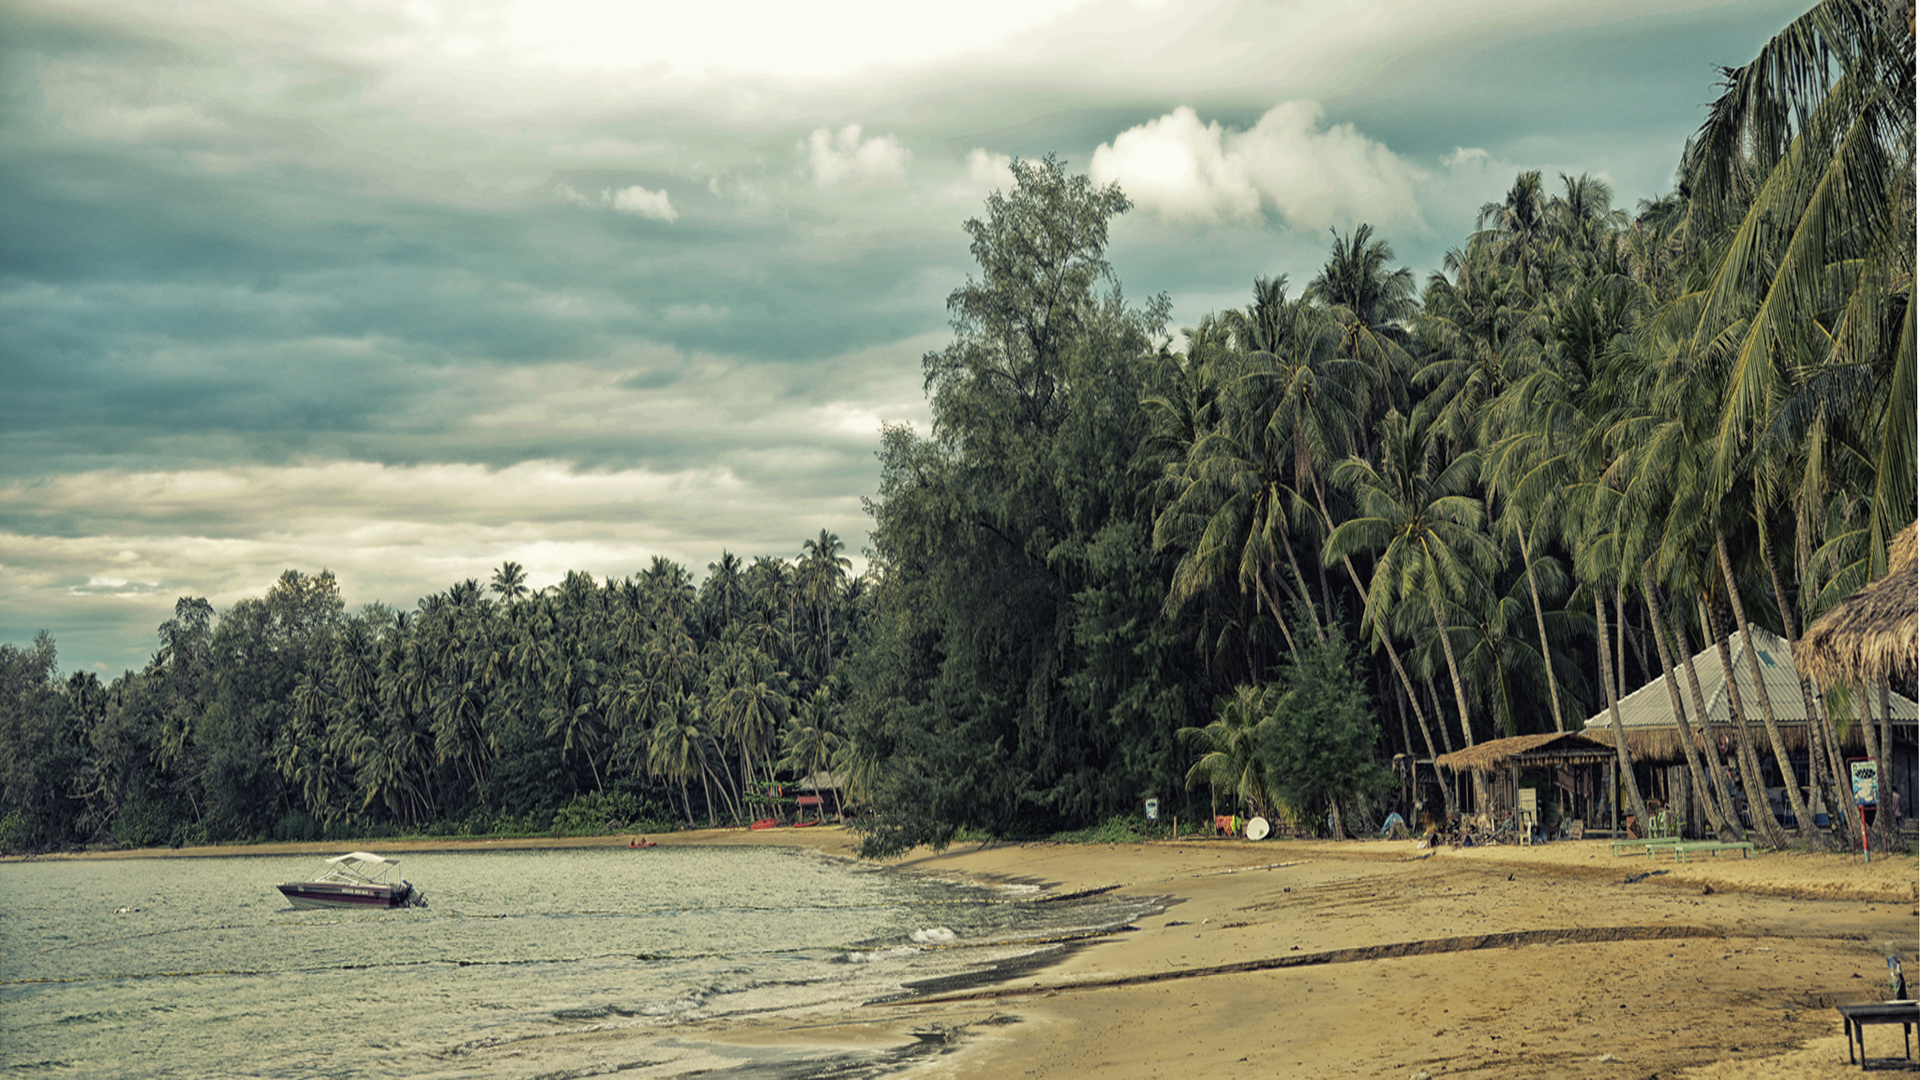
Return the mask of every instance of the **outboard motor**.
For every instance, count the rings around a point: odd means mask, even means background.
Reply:
[[[423,893],[404,878],[401,883],[405,890],[406,906],[424,908],[428,906],[427,901]]]

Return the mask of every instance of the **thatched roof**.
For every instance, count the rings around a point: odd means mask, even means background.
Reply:
[[[1888,549],[1888,572],[1830,609],[1812,624],[1795,647],[1796,663],[1815,681],[1824,685],[1842,681],[1879,684],[1896,675],[1913,676],[1920,665],[1920,574],[1917,570],[1916,524],[1910,524],[1897,535]]]
[[[1670,699],[1664,675],[1630,694],[1618,704],[1629,752],[1637,761],[1673,763],[1682,760],[1680,736],[1674,724]],[[1808,716],[1800,685],[1795,653],[1783,639],[1763,629],[1754,628],[1754,644],[1764,686],[1789,752],[1804,750],[1807,744]],[[1717,744],[1721,737],[1732,738],[1731,697],[1716,646],[1710,646],[1689,660],[1706,704],[1705,738]],[[1763,723],[1759,697],[1744,656],[1745,638],[1740,631],[1729,638],[1729,649],[1736,685],[1760,753],[1770,755],[1768,740],[1759,733]],[[1587,719],[1585,733],[1611,747],[1614,740],[1611,712],[1603,711]],[[1911,727],[1920,713],[1914,702],[1894,693],[1889,699],[1895,724]],[[1703,719],[1697,714],[1684,669],[1679,669],[1679,693],[1687,709],[1689,721],[1698,728]],[[1848,728],[1842,739],[1843,747],[1858,747],[1860,736],[1857,725]]]
[[[1458,751],[1441,755],[1435,759],[1435,764],[1454,772],[1499,770],[1516,765],[1579,763],[1589,761],[1611,761],[1614,753],[1609,746],[1579,733],[1545,733],[1492,740]]]

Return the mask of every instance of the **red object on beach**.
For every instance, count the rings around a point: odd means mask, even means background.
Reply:
[[[769,818],[755,821],[751,824],[750,828],[756,830],[776,827],[780,823],[775,819]]]
[[[633,849],[638,849],[649,848],[657,846],[657,841],[649,840],[644,841],[630,841],[629,847]]]
[[[805,820],[794,823],[791,827],[794,828],[800,828],[811,827],[820,823],[817,821],[810,821]]]

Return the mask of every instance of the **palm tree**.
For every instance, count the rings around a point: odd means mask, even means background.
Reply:
[[[1374,239],[1371,225],[1362,222],[1344,239],[1335,231],[1331,253],[1318,276],[1309,284],[1303,298],[1328,304],[1342,332],[1342,352],[1349,358],[1363,362],[1375,371],[1374,384],[1389,396],[1388,406],[1404,409],[1406,376],[1411,373],[1413,361],[1407,351],[1408,335],[1403,325],[1415,313],[1413,272],[1406,267],[1386,270],[1394,255],[1384,239]],[[1365,421],[1360,427],[1365,431],[1373,425]]]
[[[502,601],[512,604],[526,597],[529,592],[525,570],[518,562],[506,561],[496,570],[489,588],[501,597]]]
[[[751,788],[756,758],[765,763],[767,784],[773,783],[771,756],[763,752],[768,739],[788,713],[787,673],[775,669],[770,659],[749,645],[731,648],[713,668],[708,685],[708,708],[718,723],[720,735],[732,739],[741,751],[741,791]]]
[[[676,693],[658,705],[648,743],[647,766],[649,772],[682,788],[683,806],[690,826],[694,821],[687,792],[688,785],[697,778],[702,784],[708,809],[710,826],[715,824],[711,784],[716,749],[710,734],[702,722],[698,703],[683,693]]]
[[[800,777],[811,777],[830,770],[834,759],[840,750],[842,739],[832,728],[832,696],[827,687],[819,687],[809,696],[798,713],[789,718],[783,729],[781,743],[783,752],[778,766]],[[824,804],[818,806],[817,817],[824,819]]]
[[[1725,90],[1689,147],[1683,167],[1693,194],[1693,213],[1730,231],[1713,264],[1694,332],[1695,347],[1723,351],[1728,359],[1725,394],[1715,434],[1715,468],[1723,474],[1737,469],[1757,434],[1770,430],[1772,406],[1810,388],[1829,400],[1838,390],[1831,375],[1847,372],[1873,388],[1863,397],[1880,440],[1869,452],[1874,459],[1870,551],[1884,553],[1891,536],[1912,518],[1915,493],[1914,321],[1909,309],[1914,278],[1915,61],[1912,22],[1873,0],[1822,0],[1774,37],[1749,65],[1726,71]],[[1824,410],[1807,406],[1794,421],[1804,429]]]
[[[1482,230],[1473,237],[1473,243],[1485,244],[1503,265],[1512,267],[1515,280],[1522,292],[1530,296],[1538,295],[1535,283],[1541,272],[1549,237],[1549,225],[1540,172],[1533,170],[1520,173],[1502,201],[1483,204],[1477,221]]]
[[[1446,462],[1434,437],[1404,417],[1391,416],[1381,423],[1380,465],[1350,456],[1335,466],[1331,479],[1357,499],[1357,514],[1337,526],[1325,542],[1326,563],[1363,554],[1376,555],[1377,563],[1365,599],[1365,623],[1377,626],[1391,625],[1395,612],[1409,605],[1425,608],[1431,616],[1451,678],[1465,746],[1474,746],[1470,709],[1449,626],[1442,609],[1473,594],[1493,560],[1493,547],[1483,531],[1485,512],[1482,502],[1469,494],[1479,465],[1470,453]],[[1483,774],[1475,773],[1476,803],[1484,811],[1489,804]]]
[[[743,603],[745,591],[742,575],[743,565],[739,557],[724,549],[719,560],[708,564],[709,575],[701,591],[709,611],[709,632],[717,636],[723,628],[732,624]]]
[[[1202,752],[1187,771],[1185,783],[1189,791],[1205,782],[1216,794],[1223,791],[1250,808],[1254,815],[1265,815],[1273,805],[1265,774],[1265,762],[1259,746],[1271,717],[1270,688],[1243,684],[1216,704],[1216,718],[1204,727],[1182,727],[1177,734],[1182,741]]]
[[[804,541],[800,569],[801,586],[814,608],[819,629],[821,650],[825,661],[823,675],[832,676],[832,603],[846,580],[852,564],[851,560],[838,554],[845,546],[837,535],[823,528],[817,538]]]
[[[1491,249],[1484,246],[1446,253],[1446,271],[1430,277],[1418,326],[1432,357],[1415,375],[1415,383],[1427,390],[1416,410],[1423,421],[1462,450],[1489,444],[1505,433],[1488,422],[1504,415],[1487,407],[1540,367],[1544,312],[1514,279],[1500,273]]]

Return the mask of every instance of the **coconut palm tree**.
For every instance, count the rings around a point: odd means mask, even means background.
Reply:
[[[1412,271],[1405,267],[1387,270],[1394,253],[1385,240],[1375,238],[1370,224],[1361,223],[1345,238],[1335,231],[1330,257],[1305,292],[1304,299],[1327,304],[1342,333],[1342,351],[1347,357],[1367,364],[1375,373],[1373,384],[1385,394],[1385,407],[1406,409],[1405,385],[1414,363],[1407,350],[1409,336],[1404,324],[1415,314],[1415,283]],[[1367,416],[1361,427],[1369,431],[1376,416]]]
[[[818,632],[819,649],[824,659],[822,677],[832,676],[833,667],[832,640],[832,612],[833,602],[843,587],[852,564],[851,560],[839,554],[845,546],[837,535],[823,528],[817,538],[804,541],[799,571],[801,589],[812,607]]]
[[[1204,727],[1182,727],[1177,734],[1180,740],[1201,753],[1186,773],[1185,786],[1190,790],[1206,783],[1216,794],[1224,792],[1257,815],[1266,815],[1273,806],[1260,746],[1271,717],[1271,688],[1244,684],[1217,703],[1215,719]]]
[[[1915,61],[1912,20],[1873,0],[1822,0],[1776,35],[1750,64],[1726,72],[1725,90],[1689,147],[1683,167],[1692,191],[1693,214],[1729,231],[1713,262],[1694,330],[1695,347],[1726,353],[1725,391],[1714,436],[1714,465],[1721,475],[1737,470],[1752,443],[1771,427],[1773,404],[1815,386],[1823,396],[1835,393],[1833,374],[1852,373],[1854,384],[1868,383],[1869,426],[1877,428],[1869,550],[1884,553],[1893,534],[1911,519],[1915,497],[1914,320],[1909,309],[1914,279]],[[1807,407],[1797,417],[1803,426],[1821,411]]]
[[[498,594],[503,602],[511,604],[525,598],[529,592],[525,570],[519,563],[512,561],[505,561],[496,571],[489,586],[490,590]]]
[[[1536,296],[1550,237],[1550,227],[1540,171],[1532,170],[1519,173],[1503,200],[1484,204],[1477,217],[1480,230],[1473,238],[1472,243],[1483,245],[1492,252],[1501,265],[1512,268],[1513,278],[1521,291],[1529,296]]]
[[[680,787],[688,824],[694,824],[687,788],[696,779],[701,782],[709,815],[709,826],[715,825],[712,786],[717,748],[701,717],[699,702],[684,693],[677,692],[658,704],[650,732],[646,762],[650,773]],[[721,784],[723,798],[728,793]]]
[[[790,716],[782,730],[780,768],[788,770],[798,777],[809,777],[829,771],[843,741],[832,725],[832,694],[827,687],[819,687],[809,696],[798,712]],[[816,815],[823,820],[825,808],[821,804]]]
[[[1351,494],[1357,503],[1356,515],[1339,524],[1325,542],[1325,562],[1369,554],[1378,559],[1365,599],[1365,622],[1377,626],[1392,625],[1395,613],[1411,605],[1430,614],[1451,678],[1464,744],[1473,747],[1472,714],[1444,608],[1476,593],[1494,560],[1494,548],[1484,531],[1485,505],[1470,493],[1479,467],[1472,453],[1446,461],[1436,438],[1407,417],[1389,416],[1381,425],[1379,465],[1352,456],[1335,465],[1331,481]],[[1474,774],[1478,807],[1489,806],[1483,775]]]

